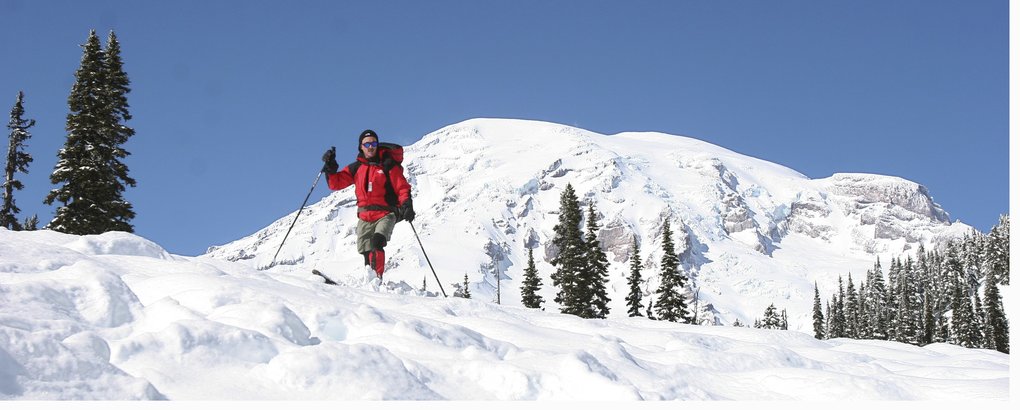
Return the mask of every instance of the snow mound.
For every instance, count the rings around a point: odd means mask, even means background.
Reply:
[[[83,236],[73,243],[66,245],[70,249],[75,250],[87,255],[110,255],[139,256],[163,259],[171,259],[170,254],[160,246],[146,239],[124,232],[109,232],[98,235],[91,235]]]

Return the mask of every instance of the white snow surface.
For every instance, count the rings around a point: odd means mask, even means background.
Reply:
[[[335,276],[346,286],[326,285],[320,278],[301,271],[260,271],[246,264],[212,258],[173,256],[151,241],[125,232],[79,237],[47,231],[13,232],[0,228],[0,400],[148,400],[152,399],[238,401],[273,400],[493,400],[504,401],[547,400],[592,402],[652,400],[790,400],[843,402],[850,400],[989,400],[1005,404],[1009,398],[1009,356],[998,352],[940,344],[919,347],[887,341],[816,340],[804,332],[677,324],[637,318],[584,319],[556,313],[495,304],[486,300],[436,297],[400,285],[361,286],[363,271]]]
[[[922,185],[894,176],[840,173],[827,178],[811,179],[791,169],[692,138],[651,132],[633,132],[604,135],[570,126],[530,120],[472,119],[435,131],[405,149],[404,171],[411,183],[417,217],[414,224],[421,246],[407,222],[399,222],[387,247],[387,278],[439,292],[428,262],[448,293],[467,276],[474,299],[520,307],[520,286],[527,260],[527,247],[533,247],[548,311],[558,311],[550,276],[556,269],[548,262],[556,250],[550,248],[564,187],[570,182],[584,204],[595,203],[602,229],[600,240],[610,259],[610,317],[625,318],[630,254],[634,235],[640,241],[646,306],[658,287],[663,220],[669,218],[686,274],[693,279],[687,293],[690,306],[697,306],[699,323],[721,325],[752,324],[770,304],[787,311],[791,329],[811,332],[811,306],[816,282],[824,302],[837,291],[838,278],[850,275],[858,287],[878,259],[887,269],[891,257],[915,256],[920,245],[930,248],[975,230],[951,219]],[[341,274],[364,263],[355,246],[356,207],[352,188],[346,188],[305,207],[285,242],[284,237],[296,217],[293,212],[250,236],[209,250],[206,255],[280,273],[320,270]]]

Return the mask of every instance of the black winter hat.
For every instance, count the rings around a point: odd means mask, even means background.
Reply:
[[[358,143],[359,147],[364,139],[368,137],[375,137],[378,142],[378,138],[379,139],[375,131],[374,131],[370,129],[367,129],[361,133],[359,137]]]

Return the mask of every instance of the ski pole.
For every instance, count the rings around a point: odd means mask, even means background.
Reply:
[[[419,237],[413,224],[411,221],[408,221],[416,238],[429,265],[430,269],[434,275],[440,288],[444,298],[448,296],[447,295],[444,290],[440,281],[430,261]]]
[[[312,185],[312,186],[309,192],[301,206],[294,220],[285,235],[269,266],[266,268],[274,266],[275,260],[282,249],[282,247],[290,233],[307,202],[309,199],[323,172],[320,171]]]

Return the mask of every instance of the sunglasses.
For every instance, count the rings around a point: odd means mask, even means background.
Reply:
[[[378,146],[378,142],[366,142],[362,144],[363,147],[368,148],[375,148]]]

